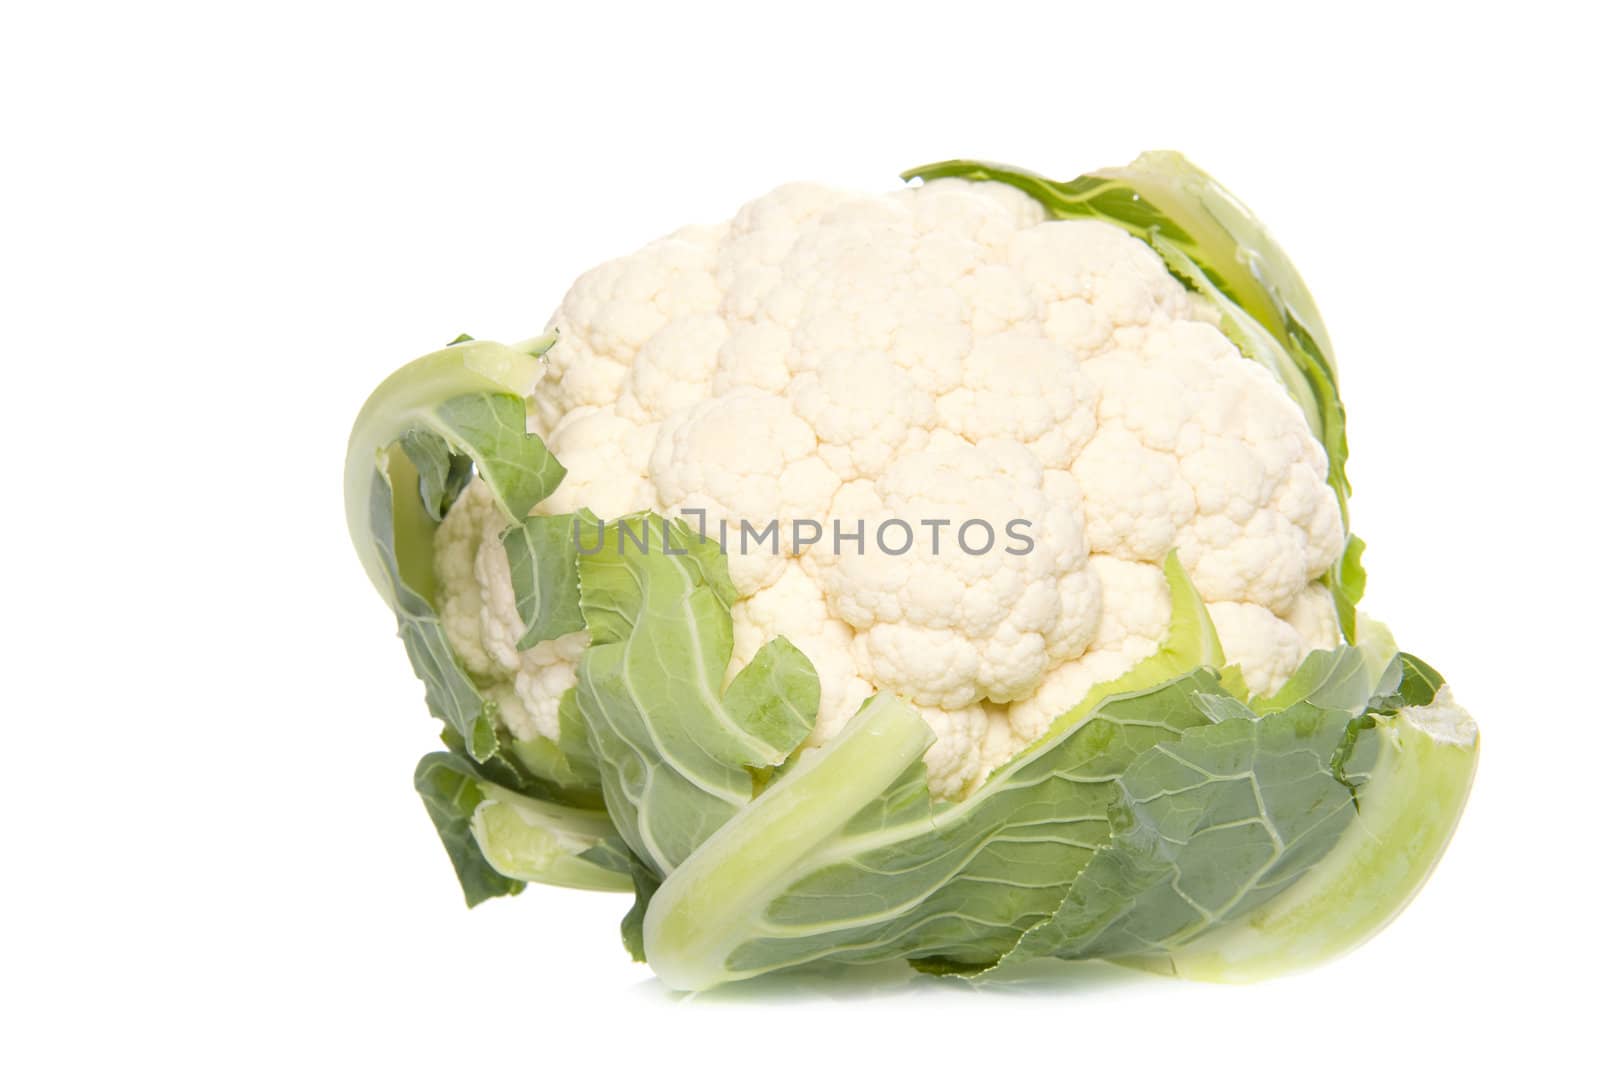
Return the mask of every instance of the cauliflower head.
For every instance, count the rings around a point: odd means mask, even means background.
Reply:
[[[1010,184],[944,179],[873,196],[796,183],[759,197],[722,224],[689,226],[580,276],[548,323],[557,337],[529,391],[528,422],[568,472],[534,512],[555,515],[587,508],[603,520],[649,510],[725,535],[734,590],[731,678],[769,641],[784,636],[814,664],[822,692],[809,746],[833,737],[873,693],[891,693],[917,710],[936,738],[925,759],[934,796],[961,797],[1041,735],[1098,683],[1118,677],[1161,645],[1172,612],[1161,563],[1174,552],[1206,605],[1225,653],[1253,695],[1278,690],[1312,650],[1335,647],[1341,631],[1326,578],[1347,538],[1326,452],[1304,410],[1269,364],[1246,356],[1217,307],[1177,278],[1151,244],[1097,218],[1050,218],[1038,200]],[[496,704],[502,724],[519,740],[560,738],[560,704],[589,638],[580,631],[518,649],[522,629],[501,534],[508,522],[482,478],[472,481],[444,516],[434,542],[438,614],[449,645]],[[759,530],[776,520],[776,534],[751,544],[740,523]]]

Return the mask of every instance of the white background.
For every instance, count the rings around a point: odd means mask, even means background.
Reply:
[[[1594,954],[1594,470],[1597,250],[1593,57],[1575,5],[1302,6],[1010,4],[603,5],[9,5],[0,21],[0,315],[8,544],[0,1054],[8,1060],[134,1059],[607,1060],[657,1052],[690,1060],[1380,1059],[1559,1048],[1587,1028]],[[1448,676],[1485,731],[1479,782],[1454,846],[1417,903],[1375,943],[1320,971],[1253,988],[1213,988],[1095,969],[1062,971],[1035,987],[974,989],[926,980],[768,986],[680,1002],[624,958],[614,928],[627,900],[537,888],[468,913],[409,781],[414,760],[436,737],[392,626],[345,540],[339,495],[344,435],[366,392],[391,369],[464,331],[511,341],[537,332],[575,273],[689,220],[710,220],[794,177],[887,189],[906,166],[955,155],[996,158],[1065,178],[1155,147],[1181,148],[1265,217],[1309,281],[1336,338],[1351,421],[1354,526],[1371,544],[1369,609]]]

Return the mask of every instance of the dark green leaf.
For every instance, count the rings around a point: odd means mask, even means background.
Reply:
[[[577,515],[533,516],[506,528],[501,538],[507,554],[518,613],[525,629],[517,647],[525,650],[541,642],[579,631],[585,626],[579,604],[577,548],[573,532],[598,520],[586,510]]]
[[[1332,847],[1355,813],[1350,791],[1335,775],[1332,764],[1352,717],[1345,712],[1300,706],[1258,718],[1237,716],[1187,730],[1179,739],[1161,742],[1135,760],[1117,782],[1118,797],[1111,811],[1113,838],[1084,869],[1053,918],[1028,931],[1010,957],[1015,960],[1046,955],[1068,958],[1128,956],[1163,952],[1257,907],[1288,887]]]
[[[475,906],[489,898],[520,893],[524,882],[502,876],[485,860],[470,830],[471,816],[484,797],[477,775],[469,762],[455,753],[433,752],[423,757],[416,768],[414,782],[455,870],[468,906]]]
[[[620,930],[625,948],[635,962],[646,962],[643,930],[644,920],[651,900],[660,884],[659,878],[643,863],[635,860],[628,865],[635,884],[635,901],[623,918]]]
[[[416,675],[423,681],[429,710],[465,741],[465,746],[473,758],[482,762],[494,754],[499,744],[486,703],[451,649],[432,605],[402,580],[395,545],[394,498],[387,478],[374,471],[369,499],[371,508],[370,523],[376,547],[391,587],[401,637]]]
[[[465,455],[453,452],[445,441],[436,434],[414,429],[401,438],[400,445],[418,471],[420,495],[424,509],[433,521],[440,521],[472,477],[472,460]]]

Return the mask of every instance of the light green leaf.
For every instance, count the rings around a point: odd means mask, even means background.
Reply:
[[[669,986],[694,989],[822,959],[859,962],[906,957],[949,970],[994,964],[1027,928],[1053,914],[1074,876],[1111,836],[1107,812],[1116,795],[1114,780],[1141,752],[1208,720],[1193,697],[1200,693],[1226,697],[1212,672],[1222,653],[1203,605],[1174,557],[1166,565],[1175,612],[1166,645],[1120,680],[1091,692],[1093,706],[1071,712],[1040,740],[995,773],[973,796],[958,804],[933,803],[921,755],[933,738],[919,716],[891,697],[877,696],[819,751],[802,757],[665,880],[646,918],[646,949],[652,965]]]
[[[558,706],[558,739],[555,744],[558,754],[580,787],[599,793],[603,788],[596,754],[589,740],[587,724],[578,705],[577,690],[575,685],[562,694]]]
[[[602,891],[623,891],[631,888],[626,854],[604,812],[578,809],[526,796],[487,779],[480,768],[455,752],[434,752],[424,756],[416,769],[415,784],[452,862],[470,907],[490,897],[519,893],[525,881]]]
[[[592,640],[578,667],[577,702],[602,783],[606,806],[628,846],[660,876],[673,869],[754,795],[753,768],[781,764],[816,721],[818,686],[813,667],[785,640],[769,645],[722,691],[733,648],[730,608],[733,592],[717,545],[703,543],[685,525],[647,514],[604,525],[592,553],[579,554],[580,604]]]
[[[1162,257],[1170,272],[1183,281],[1219,312],[1221,330],[1244,356],[1264,366],[1301,409],[1309,425],[1320,434],[1322,415],[1317,391],[1301,372],[1282,342],[1266,327],[1233,302],[1217,285],[1209,274],[1190,257],[1181,246],[1158,232],[1149,237],[1152,246]]]
[[[1362,560],[1366,545],[1359,536],[1349,535],[1340,556],[1325,578],[1325,582],[1332,592],[1341,633],[1346,641],[1355,642],[1358,636],[1357,607],[1365,593],[1367,575]]]
[[[537,358],[555,341],[552,334],[513,347],[484,341],[463,341],[411,362],[390,376],[373,392],[356,418],[347,449],[345,469],[346,516],[352,539],[373,584],[393,606],[395,594],[374,544],[370,491],[374,469],[386,478],[399,506],[407,507],[436,524],[461,484],[462,459],[470,461],[508,517],[519,522],[558,485],[565,472],[536,435],[527,433],[525,398],[541,372]],[[432,596],[431,585],[419,580],[412,587],[419,595]],[[391,467],[404,471],[405,477],[390,476]]]
[[[621,845],[615,841],[614,829],[605,814],[532,798],[480,779],[482,798],[471,815],[470,832],[486,862],[502,875],[516,880],[602,891],[626,891],[632,889],[632,879],[625,869],[617,869]]]
[[[1184,570],[1176,552],[1172,550],[1163,561],[1163,568],[1171,604],[1168,632],[1156,652],[1137,663],[1122,675],[1094,685],[1075,706],[1055,718],[1046,732],[1032,747],[1042,747],[1053,743],[1057,737],[1076,727],[1080,721],[1111,696],[1151,688],[1202,667],[1215,671],[1225,692],[1236,692],[1232,679],[1238,673],[1234,667],[1227,665],[1224,650],[1202,598]]]
[[[918,716],[893,698],[877,696],[816,754],[803,758],[662,883],[646,919],[646,953],[661,979],[673,988],[694,989],[820,960],[863,962],[895,958],[934,959],[940,969],[983,967],[999,959],[1025,930],[1054,913],[1072,880],[1112,834],[1107,812],[1115,797],[1115,779],[1140,752],[1206,719],[1189,696],[1198,691],[1221,692],[1209,674],[1196,673],[1147,692],[1113,696],[1073,732],[1008,764],[962,804],[933,804],[921,755],[933,738]]]
[[[634,629],[645,601],[640,573],[665,565],[692,584],[700,600],[729,612],[737,597],[718,545],[691,532],[682,522],[671,522],[672,540],[668,545],[662,540],[668,525],[657,515],[637,514],[591,526],[586,521],[580,529],[579,554],[582,614],[594,645],[625,641]],[[650,561],[657,558],[668,560],[660,563]]]
[[[1271,364],[1304,411],[1329,458],[1328,480],[1343,506],[1351,490],[1344,471],[1348,455],[1344,412],[1337,388],[1337,377],[1326,329],[1304,282],[1281,249],[1257,219],[1214,179],[1175,152],[1148,152],[1128,166],[1101,171],[1066,182],[1053,181],[1017,168],[957,159],[920,167],[901,175],[908,180],[949,178],[1002,182],[1026,192],[1056,218],[1094,218],[1114,224],[1161,250],[1172,267],[1174,250],[1202,274],[1206,284],[1187,266],[1174,272],[1218,306],[1236,339],[1248,330],[1231,308],[1241,310],[1269,333],[1278,349],[1266,357],[1246,350],[1246,354]]]
[[[746,734],[763,737],[775,751],[790,752],[812,732],[820,699],[820,683],[811,663],[790,641],[780,636],[762,646],[748,665],[738,673],[723,696],[724,709],[729,718]],[[777,765],[783,759],[770,759],[761,765]]]
[[[1400,678],[1399,652],[1387,628],[1375,622],[1368,621],[1362,627],[1362,640],[1356,645],[1342,644],[1332,649],[1311,651],[1287,682],[1277,692],[1253,699],[1250,704],[1256,712],[1264,714],[1302,704],[1360,714],[1376,695],[1392,693]]]
[[[526,432],[526,400],[520,395],[481,392],[455,395],[433,405],[430,416],[437,433],[456,449],[471,458],[478,477],[489,485],[495,497],[514,519],[526,515],[558,486],[566,473],[538,436]]]
[[[499,754],[515,768],[515,779],[507,784],[516,790],[537,797],[554,799],[570,806],[603,809],[598,780],[571,762],[562,743],[542,736],[526,739],[508,737],[502,741]]]

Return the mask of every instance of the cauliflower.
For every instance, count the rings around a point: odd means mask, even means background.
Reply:
[[[976,973],[1029,958],[1108,958],[1210,979],[1253,979],[1345,951],[1384,925],[1415,892],[1445,847],[1473,780],[1478,733],[1438,673],[1355,609],[1365,586],[1360,540],[1347,534],[1344,417],[1324,324],[1289,261],[1238,202],[1179,156],[1161,154],[1064,183],[989,164],[950,162],[914,172],[925,183],[877,197],[791,184],[749,203],[728,222],[684,229],[578,278],[539,339],[512,346],[464,338],[395,372],[358,415],[346,462],[347,518],[367,571],[391,607],[447,749],[423,755],[414,779],[471,905],[531,882],[636,893],[622,938],[672,989],[695,990],[815,962],[905,960],[937,972]]]
[[[569,474],[536,512],[559,515],[585,506],[604,519],[647,509],[731,529],[778,519],[780,548],[730,544],[735,652],[729,679],[771,638],[785,636],[817,666],[823,692],[810,746],[831,738],[872,692],[891,692],[914,706],[938,738],[926,756],[935,795],[961,796],[1041,734],[1095,684],[1123,673],[1160,643],[1170,610],[1159,564],[1174,550],[1211,612],[1227,655],[1255,694],[1277,689],[1309,652],[1338,642],[1333,600],[1320,582],[1344,547],[1344,528],[1325,453],[1300,408],[1264,365],[1241,356],[1210,305],[1185,289],[1149,244],[1099,219],[1050,219],[1036,200],[1005,184],[937,180],[877,197],[791,184],[749,203],[728,223],[684,229],[579,277],[549,322],[557,337],[531,396],[528,429],[546,440]],[[587,642],[580,632],[517,650],[521,629],[500,534],[506,523],[480,479],[448,510],[435,542],[439,611],[451,646],[486,685],[515,737],[559,739],[558,705]],[[1003,538],[1008,522],[1025,521],[1033,549],[969,554],[956,541],[959,526],[977,518]],[[912,525],[912,549],[892,554],[871,533],[895,517]],[[793,520],[815,520],[827,533],[819,543],[795,543]],[[863,546],[832,544],[834,523],[868,529]]]

